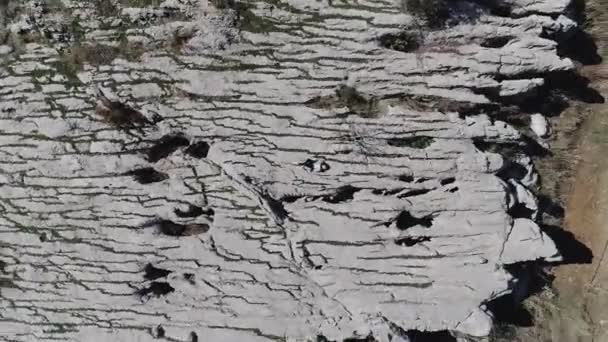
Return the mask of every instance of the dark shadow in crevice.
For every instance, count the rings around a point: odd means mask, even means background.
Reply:
[[[513,36],[496,36],[498,37],[493,37],[487,38],[481,42],[480,41],[480,46],[487,48],[501,48],[508,44],[508,43],[516,37]]]
[[[335,194],[322,196],[322,200],[325,202],[335,204],[342,202],[349,201],[354,198],[354,194],[362,189],[348,185],[340,187],[336,190]]]
[[[534,320],[532,314],[519,303],[515,301],[512,295],[505,295],[491,301],[486,304],[487,307],[494,317],[496,323],[507,324],[523,327],[529,327],[534,325]]]
[[[566,57],[577,61],[585,65],[596,65],[602,63],[603,60],[601,56],[598,52],[598,47],[593,38],[590,34],[581,29],[576,29],[576,31],[567,38],[563,39],[555,39],[558,43],[557,52],[560,57]]]
[[[149,280],[154,280],[156,279],[165,277],[171,273],[172,271],[162,269],[154,267],[153,265],[149,263],[144,269],[145,274],[144,275],[144,279]]]
[[[501,155],[506,159],[512,160],[519,155],[523,154],[534,157],[542,157],[551,155],[552,153],[544,147],[540,145],[537,141],[523,134],[519,142],[510,142],[506,143],[500,142],[487,141],[480,138],[474,138],[473,143],[477,149],[484,152],[497,153]]]
[[[122,175],[128,176],[132,176],[134,180],[141,184],[148,184],[160,182],[165,180],[170,177],[165,173],[158,171],[151,167],[144,167],[127,172]]]
[[[530,296],[541,292],[552,282],[554,277],[548,273],[545,266],[537,262],[531,261],[512,264],[503,266],[506,271],[511,274],[515,280],[512,284],[512,292],[494,299],[490,301],[486,302],[486,307],[492,314],[497,325],[502,326],[507,325],[523,327],[529,327],[534,325],[534,316],[527,309],[523,307],[522,302]]]
[[[149,286],[141,289],[137,291],[137,294],[142,297],[150,295],[150,296],[154,296],[158,297],[163,296],[175,291],[175,289],[169,283],[165,282],[159,282],[153,281]]]
[[[202,158],[206,158],[210,149],[210,145],[207,142],[201,141],[193,144],[188,147],[185,151],[185,153],[195,158],[202,159]]]
[[[518,203],[514,205],[506,212],[513,218],[527,218],[532,219],[535,212],[535,211],[530,209],[523,203]]]
[[[406,230],[411,227],[418,225],[428,228],[432,226],[433,222],[433,215],[428,215],[421,217],[415,217],[408,212],[409,211],[404,210],[396,217],[395,221],[396,227],[400,230]],[[389,226],[391,222],[387,222]]]
[[[207,232],[210,228],[209,224],[199,223],[181,224],[168,220],[162,220],[158,222],[158,226],[161,233],[168,236],[186,236],[202,234]]]
[[[403,237],[395,239],[395,244],[402,246],[411,247],[416,245],[420,243],[427,242],[431,241],[432,238],[428,236],[410,236],[406,237]]]
[[[187,210],[182,210],[178,208],[174,209],[174,213],[179,217],[181,218],[196,217],[203,215],[207,216],[208,217],[213,217],[214,215],[214,210],[210,208],[206,209],[204,209],[200,207],[195,205],[189,204]]]
[[[457,342],[457,339],[451,335],[448,331],[428,331],[408,330],[405,335],[413,342]]]
[[[557,226],[549,225],[541,225],[541,229],[553,240],[558,250],[564,259],[560,264],[588,264],[592,263],[593,257],[593,251],[576,239],[576,238],[572,233]]]
[[[153,163],[165,158],[169,156],[179,148],[189,145],[189,140],[180,134],[172,134],[161,137],[152,147],[149,148],[147,155],[147,160]]]
[[[399,198],[405,198],[410,197],[423,195],[433,190],[431,189],[414,189],[407,191],[397,196]]]
[[[538,201],[539,211],[547,214],[555,218],[561,219],[565,216],[565,211],[563,207],[558,203],[554,201],[548,196],[540,193],[537,197]]]

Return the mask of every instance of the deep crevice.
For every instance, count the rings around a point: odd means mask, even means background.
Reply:
[[[173,271],[171,271],[162,269],[154,267],[152,264],[148,263],[144,269],[145,274],[144,275],[144,279],[149,280],[154,280],[156,279],[165,277]]]
[[[167,157],[173,153],[181,147],[189,145],[189,140],[180,134],[173,134],[164,136],[148,150],[147,156],[147,160],[153,163],[158,161]]]
[[[387,139],[387,144],[394,147],[406,147],[419,149],[423,149],[428,147],[434,142],[434,138],[426,136],[414,136],[416,137],[398,138],[393,138]]]
[[[399,198],[405,198],[415,196],[423,195],[433,190],[431,189],[414,189],[403,193],[397,196]]]
[[[338,188],[334,194],[322,196],[321,199],[325,202],[335,204],[351,200],[354,198],[354,194],[362,189],[348,185]]]
[[[416,33],[412,33],[405,31],[397,33],[388,33],[383,35],[378,38],[379,45],[385,48],[390,49],[397,51],[404,52],[413,52],[417,50],[420,46],[420,34]]]
[[[594,256],[592,250],[578,240],[572,233],[557,226],[551,225],[541,225],[542,231],[548,235],[552,239],[563,258],[563,261],[559,264],[591,264]]]
[[[159,282],[153,281],[149,286],[141,289],[136,292],[141,297],[149,295],[153,295],[157,297],[163,296],[175,291],[175,289],[169,283],[165,282]]]
[[[207,142],[201,141],[193,144],[188,147],[185,151],[185,153],[191,156],[199,159],[206,158],[210,149],[210,146]]]
[[[404,237],[395,239],[395,243],[398,245],[402,246],[411,247],[419,243],[431,241],[431,237],[425,236],[411,236],[409,237]]]
[[[179,224],[169,220],[161,220],[158,224],[161,233],[165,235],[172,236],[185,236],[201,234],[206,233],[211,227],[207,224],[199,223],[183,224]]]
[[[151,167],[145,167],[137,169],[124,173],[124,175],[129,176],[133,176],[134,180],[141,184],[149,184],[164,181],[170,177],[165,173],[157,171]]]
[[[178,208],[174,209],[174,213],[179,217],[181,218],[196,217],[203,215],[210,217],[214,217],[214,211],[212,208],[204,209],[198,206],[193,205],[189,203],[188,208],[188,209],[184,211]]]
[[[405,230],[411,227],[418,225],[428,228],[432,226],[433,222],[433,215],[427,215],[420,218],[412,216],[409,212],[404,210],[396,217],[394,221],[390,221],[385,224],[386,226],[390,226],[391,222],[395,222],[397,228],[401,230]]]

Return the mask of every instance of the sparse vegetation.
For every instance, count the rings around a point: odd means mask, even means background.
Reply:
[[[448,2],[450,0],[402,0],[402,6],[405,11],[425,21],[426,25],[433,28],[441,27],[445,22],[449,15]]]
[[[385,48],[392,49],[397,51],[406,52],[412,52],[416,50],[420,47],[420,39],[418,34],[414,34],[407,31],[403,31],[396,34],[390,33],[380,36],[379,41],[380,45]]]
[[[125,7],[159,7],[162,2],[162,0],[121,0],[121,4]]]
[[[426,136],[413,136],[415,137],[400,138],[396,138],[388,139],[387,142],[388,145],[396,147],[407,147],[419,149],[423,149],[428,147],[434,142],[434,138]]]
[[[306,103],[309,107],[316,108],[323,108],[328,109],[346,107],[350,110],[346,115],[354,114],[362,117],[369,118],[377,117],[379,113],[377,98],[362,96],[354,87],[343,85],[337,88],[334,95],[316,97]]]
[[[95,8],[98,14],[102,16],[108,17],[112,17],[119,16],[120,12],[118,8],[112,0],[96,0],[95,3]]]
[[[114,59],[121,57],[131,61],[139,58],[143,52],[140,47],[121,43],[119,46],[113,46],[102,44],[78,45],[72,46],[63,53],[63,59],[70,64],[80,69],[85,64],[90,64],[94,66],[105,65],[111,64]]]

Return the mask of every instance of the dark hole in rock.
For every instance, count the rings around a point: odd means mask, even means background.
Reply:
[[[144,279],[149,280],[153,280],[164,277],[165,277],[172,272],[170,271],[154,267],[152,264],[148,263],[145,268],[144,270],[145,274],[144,275]]]
[[[164,328],[160,325],[158,325],[156,329],[156,337],[159,338],[164,338],[165,336],[165,332]]]
[[[541,225],[542,231],[546,233],[554,242],[556,246],[563,258],[562,264],[590,264],[593,259],[593,251],[576,239],[576,238],[572,233],[557,226],[549,225]]]
[[[183,274],[185,281],[186,279],[189,283],[194,285],[195,283],[195,275],[192,273],[185,273]]]
[[[210,149],[210,145],[207,142],[201,141],[193,144],[188,147],[185,151],[185,153],[193,157],[201,159],[202,158],[206,158]]]
[[[428,215],[421,218],[414,217],[407,211],[402,211],[397,217],[395,221],[397,228],[401,230],[405,230],[411,227],[418,225],[428,228],[432,226],[433,220],[432,215]]]
[[[197,217],[203,214],[205,212],[204,211],[201,207],[190,204],[189,203],[188,208],[188,209],[184,211],[178,208],[174,209],[174,212],[178,217],[182,218],[193,217]]]
[[[170,236],[184,236],[195,235],[205,233],[211,228],[208,224],[198,223],[183,224],[179,224],[169,220],[163,220],[158,223],[158,225],[162,234]]]
[[[414,181],[414,177],[410,175],[402,175],[398,177],[399,180],[405,182],[412,182]]]
[[[125,173],[124,175],[131,176],[135,179],[134,180],[141,184],[149,184],[164,181],[170,177],[165,173],[157,171],[151,167],[144,167],[146,168],[141,168],[130,171]]]
[[[361,338],[347,338],[341,341],[346,342],[376,342],[376,339],[371,335],[369,335],[369,336]],[[316,340],[316,342],[337,342],[334,340],[330,340],[326,337],[322,335],[317,335]]]
[[[564,208],[558,203],[552,200],[549,196],[541,194],[537,196],[539,203],[539,211],[547,214],[552,216],[556,218],[563,218],[565,213]]]
[[[303,163],[301,164],[304,168],[310,172],[324,172],[330,169],[330,166],[325,161],[319,160],[308,159]]]
[[[456,192],[460,189],[458,187],[454,187],[448,190],[451,194],[452,193]]]
[[[361,188],[354,187],[349,185],[347,185],[337,189],[335,194],[323,196],[322,199],[325,202],[334,204],[350,200],[354,198],[355,193],[361,190]]]
[[[518,203],[514,205],[508,210],[508,213],[511,217],[516,218],[532,218],[534,213],[534,211],[525,206],[526,205],[522,203]]]
[[[342,341],[345,342],[375,342],[377,341],[371,334],[366,337],[357,338],[359,337],[352,338],[347,338]]]
[[[190,342],[198,342],[198,336],[195,332],[191,332],[190,337]]]
[[[139,296],[153,295],[158,297],[175,291],[175,290],[169,283],[165,282],[159,282],[153,281],[148,287],[141,289],[137,292]]]
[[[421,177],[417,179],[416,182],[417,183],[422,183],[427,181],[431,179],[426,177],[425,177]]]
[[[160,122],[164,120],[164,117],[157,113],[153,113],[151,118],[153,123],[155,124]]]
[[[434,138],[425,136],[415,136],[417,137],[399,138],[395,138],[387,139],[387,144],[391,146],[398,147],[406,147],[419,149],[423,149],[429,146],[434,142]]]
[[[402,52],[412,52],[417,50],[420,46],[420,41],[418,33],[412,33],[405,31],[403,31],[399,33],[388,33],[380,36],[378,40],[380,45],[385,48],[394,50]]]
[[[250,176],[245,176],[244,179],[245,182],[249,184],[250,184],[254,181],[253,180]]]
[[[457,339],[451,335],[448,331],[425,331],[413,330],[409,330],[404,333],[412,342],[457,342]]]
[[[46,242],[48,239],[47,235],[45,234],[47,233],[43,233],[39,236],[39,240],[42,242]]]
[[[451,177],[447,178],[440,180],[440,184],[443,186],[454,183],[456,179],[454,177]]]
[[[500,36],[498,37],[491,37],[486,39],[480,43],[481,46],[487,48],[501,48],[503,47],[512,40],[515,38],[512,36]]]
[[[289,203],[293,203],[302,198],[304,196],[296,195],[286,195],[280,198],[281,203],[282,202]]]
[[[396,239],[395,242],[398,245],[410,247],[422,242],[426,242],[431,241],[431,237],[425,236],[413,236],[411,237],[405,237]]]
[[[399,195],[398,198],[403,198],[421,195],[425,194],[431,191],[431,189],[414,189],[412,190],[411,190]]]
[[[270,195],[266,194],[261,195],[268,205],[270,210],[280,219],[282,220],[288,217],[289,215],[288,211],[284,208],[284,206],[282,202],[273,198]]]
[[[167,157],[181,147],[189,145],[189,140],[183,136],[179,134],[173,134],[164,136],[155,144],[148,150],[147,159],[148,161],[153,163]]]

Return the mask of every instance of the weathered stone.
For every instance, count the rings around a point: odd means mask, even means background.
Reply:
[[[493,323],[483,304],[510,291],[514,280],[503,265],[536,259],[559,260],[559,252],[534,221],[538,207],[530,188],[538,181],[530,158],[523,155],[509,156],[481,150],[482,144],[520,146],[525,137],[518,130],[488,113],[484,106],[535,98],[547,75],[573,71],[576,63],[557,54],[557,44],[545,34],[567,35],[577,24],[563,15],[570,0],[510,0],[508,15],[475,2],[455,8],[450,24],[434,31],[419,26],[415,17],[401,11],[400,2],[290,0],[249,2],[182,0],[163,1],[155,8],[133,8],[120,1],[87,2],[62,0],[61,14],[51,19],[43,12],[31,20],[22,15],[9,24],[15,34],[39,31],[63,18],[84,40],[114,47],[109,63],[94,64],[66,54],[73,42],[39,41],[7,54],[0,65],[0,258],[13,286],[0,288],[0,341],[64,340],[69,341],[146,341],[157,336],[182,341],[312,340],[319,334],[330,340],[373,335],[379,341],[408,341],[415,332],[453,331],[454,335],[484,337]],[[398,51],[403,44],[384,40],[419,36],[417,51]],[[533,212],[528,217],[511,217],[517,204]],[[466,113],[447,110],[451,104],[472,104]],[[524,171],[517,174],[504,171],[517,165]]]

